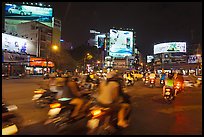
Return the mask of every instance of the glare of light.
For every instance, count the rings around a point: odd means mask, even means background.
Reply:
[[[200,54],[196,54],[197,57],[200,57],[202,55]]]
[[[52,46],[53,50],[58,50],[58,46],[56,45],[54,45]]]
[[[28,2],[25,3],[28,4]]]
[[[50,7],[50,5],[47,6]]]
[[[30,4],[33,5],[33,3]]]
[[[42,6],[42,3],[39,3],[39,6]]]
[[[25,2],[22,3],[25,4]]]
[[[62,39],[60,39],[60,42],[64,42],[64,40]]]
[[[37,3],[34,4],[37,5]]]

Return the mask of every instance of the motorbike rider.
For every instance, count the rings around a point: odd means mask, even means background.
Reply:
[[[173,74],[172,73],[168,73],[168,77],[166,78],[165,83],[163,87],[163,91],[162,95],[164,96],[165,90],[167,88],[171,88],[173,90],[174,83]],[[175,97],[176,96],[176,92],[174,92]]]
[[[65,89],[63,93],[63,97],[68,97],[73,99],[70,102],[70,104],[73,104],[75,106],[73,111],[70,117],[72,118],[76,118],[81,116],[84,115],[83,111],[85,110],[88,104],[86,99],[84,98],[84,94],[86,94],[82,92],[84,91],[80,91],[79,85],[77,84],[77,80],[76,78],[66,77],[65,84]]]
[[[152,71],[149,75],[149,79],[156,79],[156,74]]]
[[[129,126],[128,125],[128,123],[125,119],[126,114],[127,114],[130,109],[130,106],[128,101],[124,99],[120,91],[122,91],[122,85],[120,81],[117,76],[117,73],[114,71],[112,71],[108,73],[106,78],[107,78],[106,80],[101,82],[99,86],[98,96],[96,98],[97,101],[100,106],[109,107],[118,112],[118,126],[125,127]],[[125,95],[127,95],[126,93]]]
[[[181,90],[184,91],[184,81],[183,74],[182,73],[178,73],[175,79],[174,80],[175,85],[177,82],[181,82]]]
[[[166,77],[166,73],[162,73],[160,79],[160,81],[163,80],[165,81]]]

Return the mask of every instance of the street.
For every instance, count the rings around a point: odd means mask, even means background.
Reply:
[[[128,128],[117,132],[116,134],[121,135],[202,135],[202,87],[185,88],[185,92],[178,95],[172,104],[166,104],[162,97],[162,88],[158,87],[150,88],[145,86],[141,81],[137,81],[134,86],[128,88],[127,93],[131,95],[132,107],[131,120]],[[85,120],[82,120],[68,127],[65,132],[57,133],[53,127],[47,127],[43,125],[43,123],[47,117],[48,108],[36,108],[32,101],[33,91],[37,88],[39,88],[39,83],[45,81],[41,78],[31,78],[29,79],[18,79],[2,80],[2,94],[7,103],[14,104],[18,106],[17,112],[22,119],[21,125],[19,125],[19,135],[46,135],[61,134],[65,135],[78,134],[82,135],[86,133],[85,129]]]

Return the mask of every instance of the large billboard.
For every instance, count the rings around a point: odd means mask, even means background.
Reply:
[[[169,52],[186,52],[186,42],[171,42],[167,43],[163,43],[154,45],[154,54],[164,53]]]
[[[110,29],[110,40],[109,55],[116,58],[124,58],[126,56],[132,56],[133,52],[133,32],[131,31],[124,31],[120,30]]]
[[[5,24],[18,24],[26,22],[34,21],[38,21],[50,27],[52,26],[52,22],[53,10],[52,8],[36,6],[21,5],[17,4],[5,4]]]
[[[22,38],[6,34],[2,33],[2,50],[6,50],[11,52],[24,53],[32,55],[36,55],[37,51],[37,48],[34,43],[30,40],[29,40]]]

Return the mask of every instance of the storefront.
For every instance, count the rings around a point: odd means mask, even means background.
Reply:
[[[30,57],[30,62],[28,66],[26,66],[26,73],[30,75],[42,75],[46,73],[46,72],[50,73],[52,70],[54,66],[54,63],[50,61],[47,62],[46,59],[33,57]]]
[[[31,56],[22,54],[16,53],[6,52],[2,52],[2,74],[5,74],[9,76],[19,76],[17,75],[25,73],[25,65],[26,67],[29,63],[29,59],[30,57]]]

